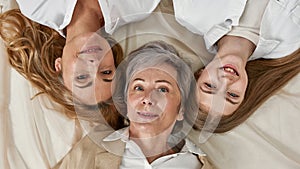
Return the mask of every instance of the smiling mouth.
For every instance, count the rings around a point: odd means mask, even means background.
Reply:
[[[233,75],[239,76],[239,74],[234,66],[230,65],[226,65],[222,67],[221,68],[221,69],[228,73],[232,74]]]

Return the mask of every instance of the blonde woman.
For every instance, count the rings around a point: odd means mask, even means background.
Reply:
[[[52,100],[61,105],[65,109],[64,114],[71,118],[77,118],[75,107],[82,118],[90,118],[87,120],[100,120],[84,113],[88,109],[96,110],[99,108],[107,122],[115,128],[119,128],[123,126],[123,120],[117,113],[113,105],[109,101],[111,97],[110,88],[112,77],[116,67],[123,58],[122,49],[111,37],[103,33],[97,34],[88,29],[79,29],[85,32],[78,35],[78,39],[69,42],[70,46],[66,45],[66,39],[61,36],[58,32],[48,27],[39,24],[25,17],[19,10],[15,9],[0,15],[0,34],[6,45],[10,64],[36,87],[40,90],[40,94],[46,94]],[[88,73],[81,72],[83,66],[88,69],[92,69]]]

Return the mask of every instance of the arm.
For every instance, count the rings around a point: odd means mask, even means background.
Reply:
[[[221,56],[228,55],[233,54],[231,55],[236,55],[246,59],[246,62],[250,56],[254,51],[258,42],[259,38],[260,28],[261,21],[266,7],[269,1],[270,0],[248,0],[244,11],[240,19],[239,26],[233,27],[231,31],[226,35],[221,38],[217,43],[218,49],[218,54]]]
[[[232,29],[227,35],[237,36],[245,38],[249,40],[256,45],[258,42],[260,34],[260,27],[262,18],[269,0],[248,0],[246,6],[242,15],[239,22],[239,25],[232,28]]]
[[[230,55],[230,54],[239,56],[244,58],[248,60],[248,59],[255,49],[259,39],[260,26],[261,22],[264,12],[269,0],[248,0],[243,14],[240,19],[239,25],[232,28],[232,29],[228,34],[224,36],[217,42],[218,50],[218,55],[222,56],[226,55]]]

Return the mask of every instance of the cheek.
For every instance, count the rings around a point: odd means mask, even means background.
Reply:
[[[101,79],[102,83],[102,87],[103,86],[101,90],[107,93],[109,93],[107,92],[111,93],[112,83],[113,82],[105,82],[102,80]]]
[[[140,97],[136,94],[129,93],[127,99],[127,118],[128,116],[129,120],[134,121],[136,121],[136,116],[135,112],[140,109],[139,108]]]
[[[127,103],[128,107],[134,107],[132,108],[136,107],[140,100],[141,96],[138,94],[129,92],[128,95],[127,99]]]
[[[170,98],[166,97],[164,102],[165,102],[164,110],[169,111],[167,110],[171,110],[173,112],[178,112],[176,113],[177,115],[180,109],[181,101],[180,97],[177,96],[175,97]]]
[[[248,77],[246,76],[244,76],[241,80],[240,84],[239,82],[239,87],[244,94],[246,90],[248,85]]]
[[[66,65],[62,64],[62,76],[64,84],[69,90],[72,90],[72,86],[74,77],[74,73],[73,64],[68,64]]]
[[[200,86],[200,84],[204,83],[205,82],[211,81],[211,77],[209,71],[210,70],[205,69],[200,75],[198,79],[197,80],[197,85]]]

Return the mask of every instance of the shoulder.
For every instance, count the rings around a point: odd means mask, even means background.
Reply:
[[[102,144],[102,138],[103,138],[111,132],[108,127],[104,127],[103,126],[99,127],[96,127],[92,132],[88,134],[81,140],[76,144],[74,146],[62,160],[54,167],[55,169],[82,168],[82,169],[95,168],[95,167],[99,162],[98,158],[99,154],[102,154],[102,157],[111,156],[108,154],[110,154]]]
[[[23,14],[30,19],[38,23],[49,27],[61,33],[62,30],[70,23],[72,16],[77,0],[70,0],[66,1],[56,0],[33,0],[29,1],[21,0],[17,0],[18,5],[22,13]]]

